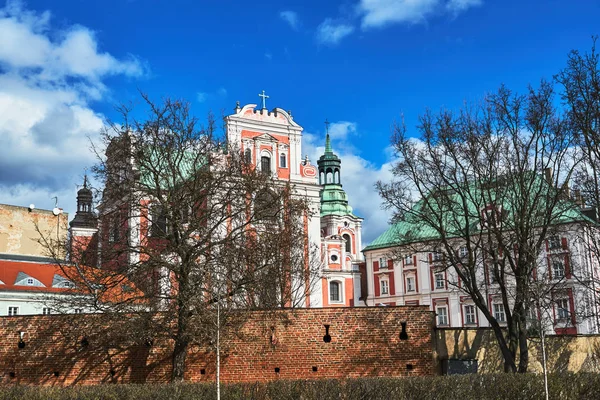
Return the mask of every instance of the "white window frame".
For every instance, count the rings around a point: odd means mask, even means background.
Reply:
[[[386,278],[382,279],[380,279],[380,294],[383,295],[389,295],[389,280]]]
[[[282,152],[282,153],[279,154],[279,167],[282,168],[288,168],[287,163],[287,154]],[[282,162],[283,160],[283,164]]]
[[[444,260],[443,259],[443,254],[438,250],[440,249],[434,249],[432,256],[432,261],[436,262]]]
[[[435,272],[434,275],[434,285],[436,290],[439,289],[445,289],[445,280],[444,273],[442,272]],[[437,278],[441,276],[441,280]],[[441,285],[439,285],[440,283],[441,281]]]
[[[416,280],[414,276],[407,276],[406,279],[406,292],[415,292],[416,290]]]
[[[551,259],[552,265],[552,278],[555,279],[561,279],[565,277],[565,266],[564,262],[557,258],[553,259]],[[557,268],[558,265],[560,265],[560,268]],[[560,273],[556,272],[560,271]]]
[[[379,267],[380,269],[385,268],[387,268],[387,264],[386,260],[382,257],[380,257],[379,260]]]
[[[413,265],[413,256],[412,254],[410,255],[406,255],[404,258],[404,264],[407,265]]]
[[[500,323],[505,323],[506,321],[506,315],[504,307],[504,305],[500,303],[493,303],[493,314],[495,319]]]
[[[447,305],[437,305],[436,308],[436,317],[437,325],[440,326],[449,326],[449,322],[448,307]]]
[[[83,313],[83,309],[79,308],[75,308],[74,311],[75,314],[81,314]]]
[[[477,323],[477,310],[474,304],[466,304],[464,306],[463,304],[464,322],[465,325],[476,325]],[[469,318],[472,317],[472,319]]]
[[[261,163],[260,164],[260,172],[272,174],[276,171],[276,165],[279,163],[274,163],[274,159],[273,154],[269,151],[264,149],[260,152],[260,156],[257,160],[257,164]],[[262,158],[264,157],[268,157],[269,159],[269,171],[263,171]]]
[[[42,310],[42,314],[45,315],[51,315],[51,308],[47,307],[44,307]]]
[[[462,259],[467,258],[469,254],[469,251],[467,246],[461,246],[459,249],[459,258]]]
[[[333,280],[329,281],[328,285],[329,285],[328,289],[329,293],[329,302],[332,303],[343,303],[343,283],[339,280],[335,279],[337,280]],[[337,285],[338,293],[338,299],[333,299],[332,294],[332,285]]]
[[[563,248],[562,247],[562,242],[560,237],[556,235],[551,235],[553,236],[548,237],[548,246],[549,250],[554,250]]]
[[[18,306],[8,306],[7,309],[7,315],[10,316],[15,316],[19,315],[19,311],[20,307]]]

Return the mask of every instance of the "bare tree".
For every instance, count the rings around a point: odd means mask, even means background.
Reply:
[[[100,206],[99,265],[100,282],[79,273],[97,257],[85,258],[89,253],[71,254],[77,261],[77,268],[68,268],[78,296],[72,296],[70,301],[81,301],[85,310],[102,312],[106,321],[128,312],[133,340],[151,341],[165,338],[173,341],[172,381],[183,380],[188,350],[195,344],[215,348],[218,356],[222,348],[224,334],[232,334],[248,316],[248,311],[301,306],[316,281],[320,262],[315,249],[310,248],[303,220],[311,214],[306,198],[296,192],[294,187],[254,168],[238,149],[218,135],[214,119],[210,115],[206,126],[201,126],[185,102],[168,100],[158,104],[143,96],[149,111],[145,119],[139,121],[131,118],[131,110],[122,107],[123,119],[120,124],[111,124],[104,133],[106,149],[94,171],[104,186]],[[113,302],[109,293],[121,293],[125,290],[131,294]]]
[[[401,221],[397,242],[407,247],[414,246],[440,252],[443,265],[456,276],[457,286],[469,296],[493,329],[504,360],[505,371],[526,372],[528,367],[527,318],[531,304],[531,285],[543,272],[542,258],[547,238],[563,231],[568,231],[579,215],[560,188],[572,175],[578,159],[570,126],[553,106],[554,92],[550,84],[543,81],[538,89],[530,88],[527,95],[517,95],[502,87],[495,94],[487,96],[479,106],[466,106],[457,113],[442,111],[436,115],[428,112],[420,118],[419,138],[411,138],[402,124],[394,128],[392,143],[400,159],[393,167],[394,180],[391,184],[378,183],[377,187],[386,204],[393,212],[394,221]]]
[[[600,304],[600,300],[597,295],[600,284],[600,276],[598,270],[600,263],[600,228],[598,224],[598,210],[600,205],[600,56],[596,49],[597,35],[592,40],[591,50],[583,53],[577,50],[571,51],[568,56],[566,66],[555,76],[555,80],[562,87],[561,98],[568,115],[574,134],[583,156],[583,161],[576,170],[574,174],[575,197],[578,204],[583,207],[585,213],[588,218],[586,228],[580,236],[580,241],[588,256],[583,261],[587,266],[586,273],[578,278],[582,284],[588,287],[592,296],[591,302],[595,305],[593,315],[596,326],[600,328],[600,317],[597,311]]]

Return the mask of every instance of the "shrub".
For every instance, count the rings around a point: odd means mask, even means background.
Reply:
[[[496,399],[544,399],[543,376],[533,374],[491,374],[489,375],[477,375],[395,378],[360,378],[344,380],[276,381],[268,383],[242,384],[230,384],[222,385],[222,400],[375,400],[401,399],[420,400],[448,399],[465,400]],[[138,384],[83,386],[64,388],[55,387],[9,386],[0,387],[0,400],[153,400],[216,399],[216,384],[198,384],[184,383],[182,384]],[[590,373],[549,375],[550,398],[563,400],[596,398],[600,392],[600,374]]]

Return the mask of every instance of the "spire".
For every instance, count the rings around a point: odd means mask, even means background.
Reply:
[[[325,154],[333,154],[332,147],[331,149],[331,144],[329,132],[329,127],[330,123],[326,118],[325,122],[326,130],[326,139],[325,150]]]
[[[330,138],[329,134],[326,135],[325,153],[326,154],[332,154],[333,152],[331,147]]]
[[[77,211],[74,219],[70,222],[70,226],[74,228],[88,228],[97,229],[97,218],[93,210],[93,194],[90,188],[88,187],[87,174],[85,174],[83,186],[77,193]]]

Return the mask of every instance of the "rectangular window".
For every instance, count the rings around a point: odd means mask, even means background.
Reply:
[[[33,285],[34,283],[34,279],[32,278],[27,278],[27,285]]]
[[[412,265],[413,263],[413,259],[412,255],[406,255],[404,261],[406,266],[407,265]]]
[[[505,322],[506,318],[504,308],[505,307],[501,304],[494,303],[493,306],[494,318],[499,322]]]
[[[51,309],[49,308],[44,307],[42,311],[43,311],[43,315],[50,315],[51,313]]]
[[[284,154],[280,154],[280,167],[283,168],[287,168],[286,159],[286,155]]]
[[[435,279],[435,289],[444,289],[445,287],[445,283],[444,274],[440,272],[439,272],[434,275]]]
[[[115,242],[119,240],[119,233],[120,235],[119,226],[119,222],[118,213],[114,213],[116,214],[111,217],[109,217],[108,238],[109,242]]]
[[[415,278],[413,277],[407,277],[406,280],[406,290],[407,292],[411,292],[415,291]]]
[[[83,310],[79,308],[76,308],[74,311],[75,314],[81,314]]]
[[[559,237],[557,236],[550,236],[548,240],[548,245],[549,249],[553,250],[556,249],[560,249],[561,247],[561,241]]]
[[[443,256],[441,252],[437,249],[436,249],[433,254],[432,257],[433,261],[441,261],[443,260]]]
[[[564,278],[565,274],[565,270],[563,262],[559,260],[553,260],[552,263],[552,278],[557,279],[559,279]]]
[[[467,258],[469,253],[468,250],[469,249],[465,246],[461,246],[459,250],[459,257],[465,259],[463,258]]]
[[[11,316],[15,316],[19,314],[19,307],[15,306],[9,306],[8,309],[8,315]]]
[[[166,236],[168,228],[167,221],[167,216],[165,211],[162,206],[158,205],[154,205],[151,209],[151,223],[150,236],[157,237]]]
[[[465,305],[464,308],[464,318],[465,324],[473,325],[476,324],[476,313],[475,306],[473,305]]]
[[[266,174],[270,173],[271,169],[270,164],[270,157],[266,156],[262,156],[261,159],[261,172],[265,173]]]
[[[340,289],[341,283],[336,281],[332,281],[329,285],[330,293],[330,301],[333,302],[340,302],[341,300],[340,293]]]
[[[381,280],[380,284],[381,288],[381,294],[389,294],[389,284],[388,280]]]
[[[567,298],[563,299],[560,299],[556,301],[557,309],[557,314],[558,320],[562,320],[563,321],[568,319],[569,317],[569,302]]]
[[[379,265],[380,269],[385,268],[387,268],[387,264],[384,259],[385,258],[379,258]]]
[[[438,326],[441,326],[448,325],[448,315],[447,308],[445,307],[437,307],[436,309]]]

